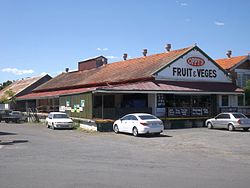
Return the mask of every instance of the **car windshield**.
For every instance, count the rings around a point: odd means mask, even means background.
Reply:
[[[154,119],[158,119],[154,116],[150,115],[139,115],[138,117],[142,120],[147,120]]]
[[[247,118],[244,114],[236,113],[231,114],[236,118]]]
[[[53,118],[68,118],[67,114],[54,114]]]

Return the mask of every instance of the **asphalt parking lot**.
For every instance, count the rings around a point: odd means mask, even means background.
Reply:
[[[250,131],[246,132],[241,131],[229,132],[225,130],[209,130],[205,128],[179,129],[165,130],[162,136],[157,137],[149,136],[135,137],[126,134],[102,133],[89,133],[76,130],[51,130],[40,124],[8,124],[1,122],[0,127],[0,187],[7,188],[37,188],[54,187],[52,188],[85,187],[95,188],[100,187],[144,187],[177,187],[203,187],[248,188],[250,184]]]

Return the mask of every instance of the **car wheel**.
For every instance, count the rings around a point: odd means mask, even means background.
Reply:
[[[213,129],[213,126],[211,122],[208,122],[207,125],[208,129]]]
[[[231,124],[228,125],[228,130],[230,131],[234,131],[235,129],[235,127]]]
[[[45,122],[46,127],[49,128],[50,128],[49,124],[47,123],[49,122]]]
[[[135,126],[132,131],[133,135],[133,136],[137,137],[138,135],[138,130]]]
[[[119,129],[117,125],[115,125],[114,127],[114,131],[117,135],[119,133]]]
[[[243,128],[243,131],[248,131],[250,129],[248,128]]]
[[[9,123],[9,120],[5,120],[6,123]]]
[[[155,136],[160,136],[161,133],[154,133]]]

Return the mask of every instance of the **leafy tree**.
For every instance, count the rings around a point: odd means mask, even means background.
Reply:
[[[250,81],[249,79],[246,83],[246,86],[244,87],[245,95],[245,99],[246,105],[250,105]]]
[[[12,85],[12,81],[8,80],[8,81],[1,83],[0,84],[0,90],[1,90],[10,85],[11,83]]]
[[[4,96],[0,98],[0,103],[14,103],[15,104],[16,103],[15,92],[14,93],[11,89],[9,90],[8,90],[4,92]]]

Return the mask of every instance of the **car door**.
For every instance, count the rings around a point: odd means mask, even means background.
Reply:
[[[221,114],[217,116],[216,119],[216,125],[215,123],[214,127],[219,128],[227,128],[228,123],[230,120],[230,115],[228,114]]]
[[[127,125],[129,117],[129,115],[127,115],[123,117],[120,119],[119,131],[122,132],[127,132],[126,128],[127,130]]]
[[[213,127],[216,128],[221,128],[222,126],[222,124],[223,114],[220,114],[216,116],[214,121],[211,123],[213,123]]]
[[[229,114],[224,114],[223,117],[221,125],[221,128],[226,128],[227,130],[228,126],[228,125],[231,119]]]
[[[132,133],[133,127],[135,127],[137,124],[138,120],[136,116],[134,115],[130,115],[129,118],[127,125],[127,131],[130,133]]]

